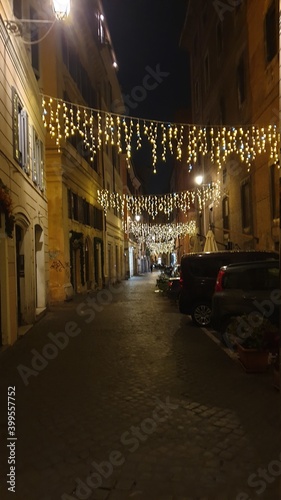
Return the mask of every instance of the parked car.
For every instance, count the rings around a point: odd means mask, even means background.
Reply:
[[[209,326],[211,321],[212,303],[212,297],[214,292],[216,280],[219,269],[223,266],[233,263],[239,263],[247,261],[254,261],[270,259],[278,260],[279,256],[277,253],[264,251],[222,251],[218,252],[196,253],[184,254],[181,259],[181,289],[179,299],[179,309],[181,313],[191,315],[194,323],[200,326]]]
[[[178,300],[181,288],[180,283],[180,278],[179,276],[177,277],[171,277],[168,282],[167,296],[172,299],[174,300]]]
[[[250,324],[254,317],[255,313],[259,313],[277,326],[279,323],[279,309],[281,293],[280,289],[279,262],[274,260],[268,261],[247,262],[239,264],[232,264],[222,267],[218,274],[215,287],[215,292],[212,299],[212,324],[221,332],[225,331],[231,317],[236,316],[248,315]]]

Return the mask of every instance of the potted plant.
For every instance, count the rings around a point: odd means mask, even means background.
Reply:
[[[232,318],[228,326],[228,332],[236,337],[236,344],[239,360],[246,372],[252,373],[257,372],[262,372],[267,370],[269,363],[269,353],[277,354],[279,346],[279,335],[278,328],[267,319],[258,314],[250,313],[252,314]]]

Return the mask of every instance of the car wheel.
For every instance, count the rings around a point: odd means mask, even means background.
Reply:
[[[205,303],[200,303],[202,304],[197,304],[194,308],[192,314],[192,319],[194,323],[198,326],[202,327],[203,326],[209,326],[211,322],[211,309],[209,305]]]

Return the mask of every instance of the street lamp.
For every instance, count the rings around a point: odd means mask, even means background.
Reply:
[[[194,180],[196,181],[194,182],[198,185],[202,185],[203,181],[203,176],[201,175],[197,175]]]
[[[56,19],[61,20],[65,19],[69,15],[70,11],[70,0],[52,0],[54,14],[55,14]]]
[[[4,23],[8,31],[13,34],[18,36],[22,36],[26,29],[26,27],[32,31],[32,25],[35,24],[37,25],[42,24],[50,24],[54,25],[56,20],[60,21],[66,19],[70,12],[70,4],[71,0],[50,0],[55,19],[34,19],[16,18],[12,20],[4,20]],[[30,29],[28,27],[31,25]],[[50,29],[51,31],[52,25]]]

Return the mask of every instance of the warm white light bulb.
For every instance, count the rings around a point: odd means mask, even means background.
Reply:
[[[201,175],[199,175],[195,177],[195,182],[197,185],[201,185],[203,181],[203,176]]]
[[[66,18],[69,15],[70,11],[70,0],[52,0],[54,13],[56,17],[58,20],[62,20]]]

